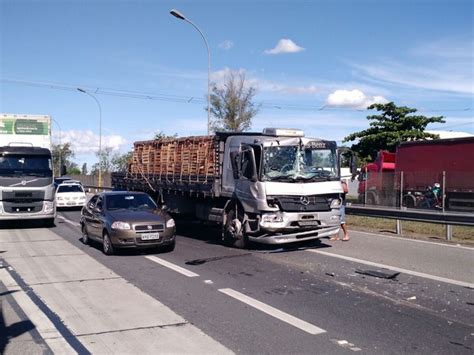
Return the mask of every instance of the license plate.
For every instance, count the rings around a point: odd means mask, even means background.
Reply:
[[[319,225],[318,221],[300,221],[298,222],[300,226],[314,226]]]
[[[141,235],[141,240],[159,240],[160,238],[159,233],[146,233]]]

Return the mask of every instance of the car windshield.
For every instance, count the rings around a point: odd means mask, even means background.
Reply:
[[[52,177],[52,172],[51,157],[46,155],[15,155],[5,154],[0,157],[0,173],[7,175],[20,176],[24,175],[46,177]]]
[[[264,161],[262,179],[264,181],[287,181],[292,182],[301,180],[324,181],[338,178],[337,159],[335,148],[329,143],[321,141],[311,141],[305,145],[285,146],[273,146],[264,148]]]
[[[149,196],[145,194],[125,194],[121,195],[120,194],[116,195],[111,195],[106,197],[106,210],[130,209],[130,210],[139,209],[156,209],[157,207],[156,203]]]
[[[58,193],[62,193],[77,192],[84,192],[83,188],[79,185],[59,185],[58,189],[57,190]]]

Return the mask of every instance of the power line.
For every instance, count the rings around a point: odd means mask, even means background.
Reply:
[[[35,87],[67,91],[76,91],[78,86],[94,92],[94,94],[112,96],[135,99],[154,100],[190,104],[204,104],[206,100],[197,96],[185,96],[169,94],[149,93],[137,91],[121,90],[110,88],[104,88],[79,85],[74,85],[59,83],[38,82],[33,81],[2,78],[0,81],[7,83]],[[321,106],[302,104],[281,103],[265,101],[256,102],[263,108],[282,110],[307,111],[341,111],[364,112],[369,110],[363,109],[344,107],[329,107],[325,105]],[[455,109],[420,109],[419,112],[464,112],[473,111],[472,107]]]

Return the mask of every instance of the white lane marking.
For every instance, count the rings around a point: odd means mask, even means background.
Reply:
[[[62,220],[67,223],[77,227],[80,227],[80,223],[74,222],[68,219],[63,216],[59,215],[57,215],[57,219],[58,218]]]
[[[423,240],[413,239],[406,237],[389,236],[387,235],[361,231],[354,230],[353,232],[356,233],[365,234],[371,236],[379,237],[383,238],[399,240],[412,242],[428,244],[439,246],[470,250],[474,252],[474,247],[468,247],[457,244],[455,245],[438,242],[428,241]]]
[[[451,279],[414,271],[383,264],[379,263],[372,262],[351,257],[339,255],[327,252],[315,250],[308,250],[308,251],[324,255],[341,259],[358,263],[381,268],[387,268],[394,271],[405,273],[411,275],[429,279],[442,282],[456,285],[465,287],[474,288],[474,283],[465,282]]]
[[[226,288],[217,290],[265,313],[302,330],[308,333],[315,335],[325,333],[326,331],[314,325],[295,317],[257,300],[252,298],[232,289]]]
[[[72,354],[76,352],[74,350],[67,342],[51,321],[47,317],[31,299],[27,295],[6,270],[0,269],[0,279],[10,293],[11,296],[26,315],[30,321],[34,324],[35,328],[54,353],[68,353]]]
[[[171,263],[163,259],[153,256],[146,256],[144,257],[154,262],[171,269],[179,273],[188,277],[199,277],[199,274],[197,274],[193,272],[181,267]]]

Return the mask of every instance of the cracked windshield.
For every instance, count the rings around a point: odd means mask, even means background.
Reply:
[[[326,143],[322,142],[311,142],[307,145],[289,146],[273,146],[264,148],[264,170],[262,178],[265,181],[275,181],[318,180],[330,180],[338,177],[337,166],[337,160],[335,150],[326,147]]]

